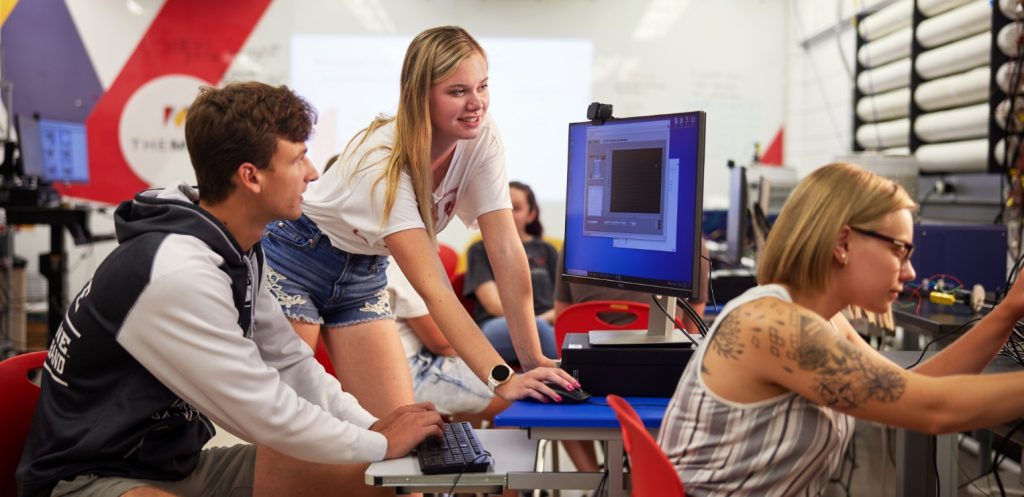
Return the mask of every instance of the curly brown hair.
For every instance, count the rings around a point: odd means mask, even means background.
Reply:
[[[308,102],[284,85],[277,87],[257,82],[239,82],[229,84],[222,88],[203,87],[188,111],[185,126],[186,143],[196,176],[201,199],[213,205],[225,200],[234,188],[231,178],[241,164],[250,163],[261,169],[268,167],[276,149],[278,138],[300,143],[309,140],[317,116],[316,111]]]

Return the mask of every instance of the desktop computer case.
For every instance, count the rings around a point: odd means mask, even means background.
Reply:
[[[563,342],[561,367],[579,380],[584,390],[593,395],[603,395],[614,394],[622,396],[671,397],[682,373],[694,351],[693,346],[590,346],[587,333],[569,333]]]

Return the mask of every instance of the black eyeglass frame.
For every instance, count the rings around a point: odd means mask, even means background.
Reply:
[[[915,249],[914,244],[893,238],[874,231],[860,228],[854,226],[850,226],[851,230],[866,236],[870,237],[890,243],[902,250],[906,251],[905,255],[901,257],[902,262],[906,263],[911,257]]]

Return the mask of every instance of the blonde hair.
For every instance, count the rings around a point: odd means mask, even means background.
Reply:
[[[401,72],[399,105],[396,116],[380,115],[348,143],[342,155],[347,158],[360,145],[376,130],[390,122],[395,121],[395,135],[392,147],[383,146],[368,150],[360,159],[361,164],[371,152],[381,149],[391,149],[383,174],[376,182],[385,181],[385,206],[381,224],[386,223],[394,206],[399,181],[404,170],[411,178],[420,215],[430,237],[435,239],[432,205],[433,180],[430,165],[430,152],[432,133],[429,103],[431,87],[450,77],[462,61],[474,54],[486,55],[479,43],[464,29],[454,26],[440,26],[423,31],[413,39],[406,52]]]
[[[758,261],[757,279],[759,284],[780,283],[802,292],[820,292],[826,289],[832,261],[833,248],[843,226],[853,226],[871,229],[887,214],[902,209],[916,210],[916,204],[900,185],[853,164],[834,163],[819,168],[801,181],[785,204],[776,222],[772,227],[764,249]]]

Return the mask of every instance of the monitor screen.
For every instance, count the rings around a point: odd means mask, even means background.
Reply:
[[[749,215],[749,192],[746,177],[746,168],[736,165],[731,168],[726,238],[726,247],[725,259],[727,263],[740,266],[743,255],[746,251],[749,239],[748,232],[750,226]]]
[[[584,122],[569,124],[567,186],[563,276],[568,281],[606,286],[676,297],[690,297],[697,287],[703,197],[703,168],[706,115],[703,111],[610,120],[603,124]]]
[[[86,128],[84,123],[69,122],[30,117],[21,115],[18,119],[18,130],[19,146],[24,167],[24,174],[55,183],[89,183],[89,170]]]

